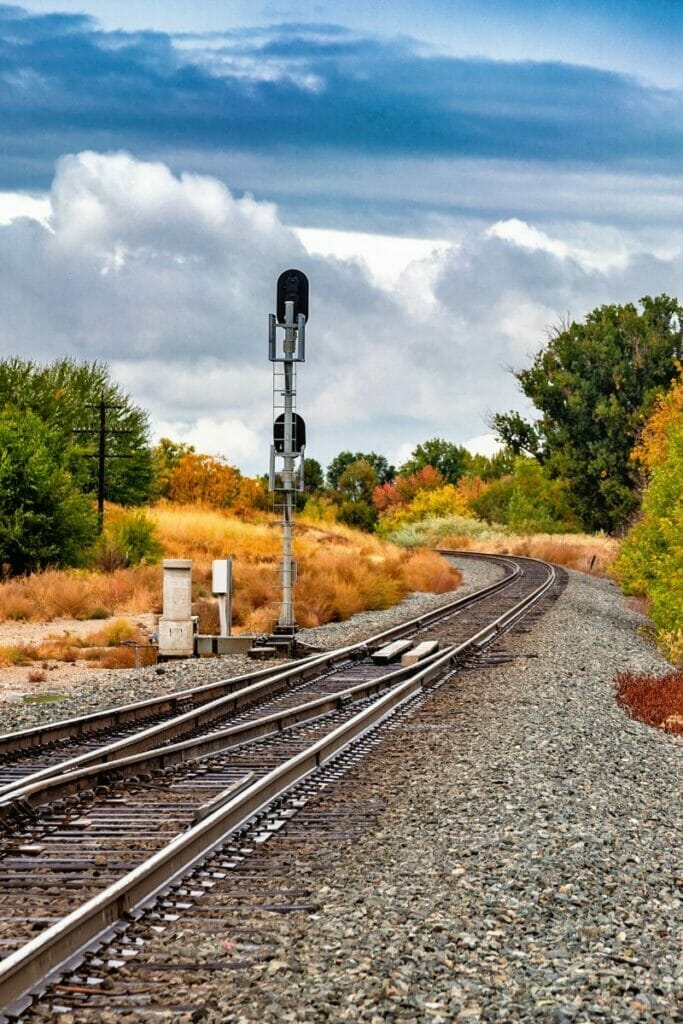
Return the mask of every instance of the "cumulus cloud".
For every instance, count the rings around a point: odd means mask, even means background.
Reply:
[[[224,455],[250,473],[266,470],[272,418],[272,371],[267,359],[267,315],[273,309],[275,280],[285,267],[298,266],[308,274],[312,286],[307,361],[300,367],[298,405],[308,427],[309,454],[325,464],[342,448],[407,454],[415,444],[437,434],[461,444],[485,443],[486,414],[511,408],[527,409],[507,368],[523,365],[546,339],[545,330],[569,314],[578,318],[600,303],[635,301],[643,294],[681,293],[681,256],[631,250],[620,263],[597,268],[578,258],[576,242],[528,223],[506,228],[470,224],[452,245],[415,249],[415,257],[393,280],[379,284],[362,261],[307,251],[299,235],[285,224],[274,205],[235,195],[216,179],[195,174],[174,175],[164,164],[139,161],[127,154],[82,153],[60,159],[51,190],[34,212],[0,225],[1,352],[47,361],[63,355],[108,361],[116,378],[152,416],[154,431]]]

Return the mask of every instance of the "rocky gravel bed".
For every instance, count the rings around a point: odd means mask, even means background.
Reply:
[[[276,945],[267,958],[244,970],[202,971],[201,963],[251,957],[229,926],[195,935],[179,920],[149,944],[147,955],[196,962],[194,971],[167,975],[181,998],[204,1006],[203,1020],[239,1024],[279,1022],[544,1022],[562,1024],[683,1021],[682,787],[683,741],[629,719],[615,703],[611,684],[617,670],[664,671],[669,667],[638,633],[645,620],[628,608],[613,584],[571,572],[567,590],[530,633],[502,641],[515,660],[491,669],[466,671],[390,732],[354,780],[359,799],[387,804],[361,838],[344,842],[332,837],[308,860],[294,858],[292,879],[305,882],[317,912],[265,915]],[[256,922],[243,911],[234,924]]]
[[[52,675],[43,688],[61,698],[44,703],[24,704],[20,695],[0,696],[0,729],[1,733],[35,726],[141,700],[255,671],[262,666],[243,655],[233,655],[217,658],[190,659],[174,664],[140,669],[92,670],[84,679],[71,683],[68,693],[60,695],[58,672]],[[298,635],[302,641],[322,650],[329,650],[356,642],[486,585],[500,576],[502,571],[496,565],[464,560],[459,565],[463,572],[464,582],[456,592],[439,595],[415,593],[393,608],[383,611],[361,613],[342,623],[334,623],[312,629],[301,630]]]

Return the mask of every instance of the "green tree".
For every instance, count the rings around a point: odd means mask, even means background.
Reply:
[[[551,477],[567,479],[573,507],[587,529],[619,530],[629,521],[638,506],[638,470],[629,457],[639,431],[658,393],[669,386],[676,373],[676,360],[681,358],[683,339],[683,310],[676,300],[664,295],[657,298],[643,297],[640,311],[633,305],[600,307],[591,312],[583,323],[573,323],[556,333],[548,345],[539,352],[530,368],[515,373],[523,391],[541,413],[539,422],[527,425],[516,413],[493,417],[493,424],[506,444],[516,450],[529,452],[546,465]]]
[[[106,449],[105,498],[124,505],[141,504],[151,496],[153,483],[152,462],[147,414],[110,378],[108,366],[101,362],[79,362],[67,358],[45,365],[12,357],[0,361],[0,408],[9,404],[35,413],[53,431],[56,442],[67,458],[72,473],[82,490],[95,494],[98,486],[98,459],[93,457],[97,453],[100,422],[100,401],[106,403]]]
[[[334,490],[338,488],[340,479],[345,470],[354,462],[363,461],[369,464],[376,471],[378,484],[390,482],[395,478],[395,467],[389,464],[385,457],[374,452],[366,453],[358,452],[354,453],[346,450],[338,454],[327,467],[327,486]]]
[[[304,481],[306,493],[311,493],[322,490],[324,486],[324,473],[321,465],[317,460],[310,458],[304,458]]]
[[[643,595],[649,599],[649,613],[659,629],[658,638],[668,657],[676,663],[683,665],[683,374],[669,392],[658,401],[633,454],[634,459],[643,469],[647,476],[640,517],[628,532],[613,568],[626,593]]]
[[[476,454],[471,456],[471,463],[466,475],[470,477],[477,477],[484,481],[491,481],[510,474],[514,471],[514,465],[518,454],[508,447],[500,449],[491,456]]]
[[[378,514],[372,502],[373,492],[379,481],[379,476],[374,466],[364,459],[358,459],[348,465],[339,478],[337,491],[338,515],[341,522],[370,532],[377,522]]]
[[[32,412],[7,406],[0,411],[0,561],[4,571],[15,576],[51,566],[69,566],[83,564],[88,559],[97,531],[97,521],[92,502],[78,490],[66,465],[60,438]]]
[[[508,526],[516,532],[530,533],[542,532],[547,533],[574,532],[580,528],[580,521],[572,509],[568,493],[568,483],[562,479],[551,479],[546,469],[533,459],[520,455],[515,461],[513,474],[493,481],[480,496],[472,500],[472,508],[478,516],[488,522]]]
[[[428,466],[438,470],[446,483],[456,484],[471,467],[472,461],[472,455],[464,448],[438,437],[426,441],[418,445],[413,451],[411,457],[399,470],[400,476],[407,477],[418,472]]]

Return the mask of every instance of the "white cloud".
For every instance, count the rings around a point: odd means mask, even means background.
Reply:
[[[377,286],[392,290],[397,286],[401,277],[410,266],[450,247],[452,243],[442,239],[420,238],[347,231],[307,228],[293,228],[310,255],[319,255],[354,261],[361,264]]]
[[[258,459],[261,454],[261,439],[257,433],[248,427],[238,419],[222,420],[218,418],[200,417],[197,421],[189,425],[180,421],[166,421],[160,420],[153,423],[153,433],[155,441],[162,437],[170,437],[175,441],[192,444],[197,452],[226,457],[231,464],[240,466]]]
[[[0,225],[7,225],[20,218],[27,218],[37,221],[46,227],[49,223],[51,212],[51,206],[49,198],[43,196],[39,197],[18,193],[9,192],[0,194]]]
[[[478,454],[490,457],[500,450],[500,444],[493,433],[486,433],[470,438],[463,442],[463,446],[472,454]]]
[[[308,453],[325,465],[342,449],[379,451],[400,465],[419,442],[438,435],[459,444],[489,444],[484,432],[489,412],[528,408],[506,367],[523,365],[546,339],[546,330],[568,314],[577,318],[601,303],[635,301],[643,294],[683,293],[683,270],[679,253],[662,247],[659,233],[646,238],[583,221],[551,226],[508,220],[486,232],[480,222],[460,221],[457,240],[374,238],[347,232],[327,232],[316,237],[287,228],[273,205],[235,196],[217,179],[188,174],[176,177],[161,163],[142,163],[129,155],[85,153],[60,160],[51,193],[42,199],[0,196],[0,210],[29,211],[29,217],[7,217],[0,227],[0,354],[47,360],[63,355],[108,361],[113,375],[150,414],[155,433],[194,443],[198,449],[221,453],[249,473],[267,469],[272,419],[272,368],[267,358],[267,314],[273,310],[276,277],[288,266],[299,266],[311,279],[311,300],[306,363],[299,368],[298,407],[308,426]],[[619,250],[621,260],[596,267],[583,254]],[[362,253],[375,262],[374,270],[350,258]]]
[[[486,233],[486,237],[495,237],[511,242],[519,247],[533,251],[543,251],[563,259],[569,255],[569,248],[565,243],[552,239],[544,232],[516,218],[500,221],[491,226]]]

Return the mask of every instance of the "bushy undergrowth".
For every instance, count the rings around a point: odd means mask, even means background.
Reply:
[[[482,541],[495,540],[507,534],[503,527],[492,527],[478,519],[457,515],[443,516],[428,516],[419,522],[409,523],[387,533],[384,539],[407,548],[413,548],[423,546],[436,546],[446,538],[478,539]]]
[[[631,673],[620,673],[617,677],[615,686],[618,703],[627,708],[633,717],[648,724],[683,736],[683,670],[667,673],[663,676],[639,675]]]
[[[153,564],[158,562],[163,552],[162,545],[157,535],[154,522],[141,510],[131,510],[116,509],[109,511],[106,522],[106,527],[96,543],[94,562],[96,568],[108,572],[137,565],[141,563]]]
[[[295,596],[298,622],[304,627],[344,619],[359,611],[389,607],[416,589],[440,593],[456,588],[461,575],[431,551],[407,551],[373,536],[339,525],[327,526],[301,518],[296,532],[295,549],[299,570]],[[195,607],[202,617],[202,628],[212,629],[215,603],[211,597],[211,561],[216,558],[234,556],[233,624],[237,631],[259,632],[272,629],[279,612],[281,537],[275,518],[263,516],[261,522],[247,523],[217,509],[162,504],[147,511],[165,557],[192,558]],[[50,570],[0,584],[0,619],[50,620],[61,617],[84,619],[129,613],[161,611],[161,566],[140,565],[108,572]],[[65,650],[58,654],[53,640],[52,653],[34,652],[33,657],[64,657]],[[89,637],[86,647],[107,647],[106,639]],[[69,645],[80,659],[83,644],[75,640]]]
[[[130,569],[101,574],[91,570],[48,570],[25,577],[13,578],[0,584],[0,620],[51,621],[57,618],[91,619],[106,618],[124,611],[134,613],[160,610],[161,590],[161,569],[157,566],[137,566]]]
[[[422,522],[408,525],[389,535],[389,539],[395,543],[411,548],[419,546],[433,546],[457,550],[479,550],[487,552],[522,555],[538,558],[581,571],[601,576],[607,575],[619,549],[619,542],[601,535],[562,534],[537,534],[521,535],[515,534],[503,527],[493,527],[478,520],[455,516],[427,519]]]

